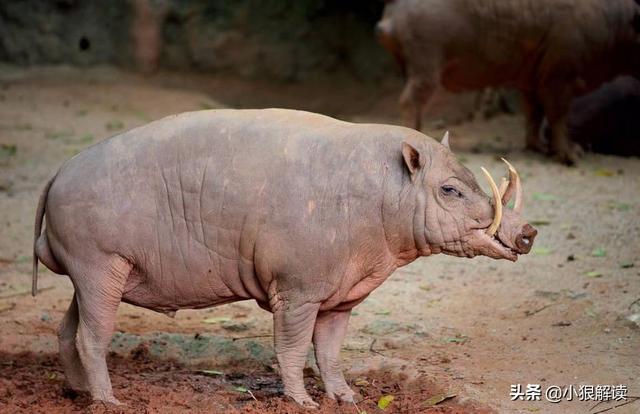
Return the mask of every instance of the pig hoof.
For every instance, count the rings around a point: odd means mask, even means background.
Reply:
[[[333,391],[328,393],[329,397],[335,400],[348,403],[356,403],[361,401],[362,397],[357,393],[356,393],[347,386],[346,385],[344,390],[339,390]]]
[[[567,153],[561,153],[557,154],[555,158],[560,162],[566,165],[567,166],[575,166],[577,161],[576,157],[574,154],[570,152],[565,152]]]
[[[294,395],[287,395],[291,398],[297,403],[302,406],[306,408],[314,409],[319,407],[319,404],[312,399],[309,395],[301,395],[298,394]]]
[[[94,402],[98,402],[106,405],[121,406],[119,407],[125,406],[127,405],[121,402],[117,399],[115,397],[111,396],[111,397],[102,398],[98,400],[94,400]]]

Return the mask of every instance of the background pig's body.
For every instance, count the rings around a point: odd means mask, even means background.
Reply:
[[[419,129],[422,108],[440,83],[452,92],[501,85],[517,88],[524,94],[528,118],[527,145],[532,148],[541,149],[538,132],[542,118],[546,114],[552,126],[551,150],[562,160],[570,163],[574,161],[574,154],[566,138],[565,118],[572,97],[590,90],[604,81],[622,73],[640,73],[639,8],[634,0],[619,0],[611,1],[589,0],[577,2],[570,0],[497,0],[479,2],[471,0],[396,0],[389,3],[377,28],[381,41],[400,61],[408,78],[401,100],[406,114],[411,113],[413,125]]]
[[[630,77],[620,77],[613,81],[605,84],[595,91],[589,94],[575,99],[571,106],[571,110],[568,117],[568,128],[571,139],[579,144],[586,150],[607,154],[613,154],[627,156],[640,156],[640,80]]]

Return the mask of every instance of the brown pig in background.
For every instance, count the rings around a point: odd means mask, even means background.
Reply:
[[[302,405],[317,406],[305,390],[302,373],[311,341],[328,397],[353,402],[354,394],[345,381],[339,363],[339,352],[352,308],[361,302],[397,269],[422,256],[442,253],[464,257],[480,255],[513,261],[530,250],[537,231],[521,218],[522,190],[517,172],[509,164],[509,180],[499,190],[489,175],[493,198],[486,197],[468,168],[463,167],[449,149],[447,138],[441,144],[414,130],[396,126],[348,123],[308,112],[272,109],[200,111],[171,116],[113,137],[83,151],[65,163],[46,186],[38,205],[35,228],[33,289],[36,293],[38,259],[54,272],[69,275],[76,291],[59,330],[60,355],[68,384],[74,389],[89,391],[94,399],[115,403],[105,358],[120,301],[167,313],[189,308],[202,308],[251,299],[273,314],[275,347],[286,394]],[[502,207],[515,198],[513,210]],[[46,229],[41,229],[46,214]]]
[[[550,151],[559,160],[568,164],[576,163],[576,153],[567,136],[566,117],[573,97],[592,90],[603,82],[621,74],[640,75],[640,0],[389,0],[377,28],[380,41],[396,58],[406,76],[406,86],[399,100],[407,123],[420,130],[423,108],[439,84],[454,92],[493,86],[507,86],[520,90],[523,94],[527,119],[526,143],[529,149],[547,151],[539,133],[542,119],[546,115],[550,125]]]

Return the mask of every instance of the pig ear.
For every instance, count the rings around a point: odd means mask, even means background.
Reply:
[[[448,149],[450,149],[449,140],[449,131],[446,131],[442,140],[441,139],[441,144]]]
[[[412,179],[424,164],[424,160],[418,150],[407,142],[402,142],[402,153],[405,164],[411,175]]]

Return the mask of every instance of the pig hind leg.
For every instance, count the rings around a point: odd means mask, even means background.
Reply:
[[[73,264],[70,268],[70,275],[76,288],[76,295],[79,316],[76,343],[78,353],[86,374],[88,387],[93,399],[115,404],[121,403],[114,397],[106,363],[106,354],[114,328],[117,308],[121,300],[124,286],[129,273],[132,267],[130,263],[118,256],[109,256],[98,260],[94,260],[92,265],[81,265]]]
[[[63,366],[67,383],[72,390],[79,391],[88,391],[88,387],[84,371],[76,345],[76,341],[79,319],[77,300],[75,294],[70,305],[62,321],[58,331],[58,339],[60,359]]]
[[[354,396],[357,396],[352,389],[347,385],[340,364],[339,353],[346,332],[351,311],[347,310],[345,311],[327,311],[319,313],[315,325],[313,337],[314,348],[317,362],[327,394],[330,398],[352,403],[355,402]]]
[[[574,146],[569,139],[567,125],[567,117],[572,97],[570,90],[557,84],[555,88],[548,88],[540,92],[541,99],[550,127],[550,150],[552,155],[559,161],[568,165],[574,165],[577,160],[577,155]]]
[[[544,115],[543,107],[535,93],[523,93],[523,105],[526,118],[526,148],[529,150],[543,153],[547,153],[547,148],[540,131]]]
[[[291,303],[272,305],[274,321],[274,335],[275,349],[284,385],[284,393],[303,406],[318,407],[317,403],[306,392],[303,379],[303,371],[309,347],[311,343],[316,316],[320,305],[312,303],[295,304]]]
[[[401,95],[399,100],[404,124],[420,131],[422,126],[422,118],[425,107],[432,96],[437,86],[437,82],[433,80],[427,80],[410,76]]]

